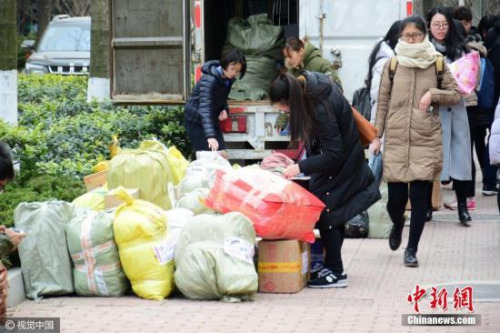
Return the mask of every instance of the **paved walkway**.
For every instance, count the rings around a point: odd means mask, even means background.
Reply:
[[[53,316],[61,317],[62,332],[142,332],[146,333],[189,332],[313,332],[500,332],[500,303],[474,300],[475,313],[481,316],[482,326],[407,327],[402,325],[402,314],[412,314],[414,308],[407,301],[408,294],[414,291],[417,284],[429,287],[452,281],[495,281],[500,284],[500,220],[494,197],[485,197],[478,193],[477,200],[478,209],[472,215],[482,214],[490,217],[482,222],[476,220],[471,228],[460,227],[457,222],[438,222],[457,213],[443,210],[435,213],[436,221],[427,224],[422,237],[418,256],[420,268],[407,268],[403,266],[403,249],[393,252],[389,250],[386,239],[347,239],[343,250],[346,269],[349,275],[349,287],[345,289],[316,290],[306,289],[297,294],[257,294],[254,302],[231,304],[213,301],[207,302],[190,301],[178,296],[160,302],[143,300],[133,296],[118,298],[98,298],[62,297],[45,299],[40,302],[26,301],[11,311],[16,317],[30,317]],[[430,309],[428,298],[420,303],[421,312],[442,314],[454,312]],[[443,193],[446,201],[452,192],[445,189]],[[407,238],[408,228],[405,227],[403,245]],[[460,314],[468,314],[467,310],[461,310]],[[453,308],[453,302],[448,307]]]

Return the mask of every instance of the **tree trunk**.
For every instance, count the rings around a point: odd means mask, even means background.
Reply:
[[[17,55],[16,12],[17,14],[16,5],[16,0],[0,0],[0,70],[11,70],[17,68]]]
[[[38,44],[43,33],[47,27],[51,20],[52,10],[52,0],[37,0],[37,4],[38,12],[37,16],[38,20],[38,26],[37,37],[36,39]]]
[[[94,98],[98,100],[104,100],[109,99],[110,95],[109,78],[109,12],[108,4],[110,3],[106,0],[91,0],[91,18],[92,22],[91,29],[91,52],[90,75],[88,86],[88,101]]]
[[[16,0],[0,0],[0,118],[10,123],[17,123],[17,27],[16,23],[17,11]]]

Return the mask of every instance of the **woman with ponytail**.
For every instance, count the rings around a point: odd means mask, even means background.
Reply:
[[[290,116],[289,130],[292,144],[296,145],[300,142],[305,142],[308,157],[285,169],[285,177],[290,178],[302,173],[311,176],[309,190],[327,205],[317,224],[325,251],[324,264],[314,268],[308,287],[316,288],[347,287],[347,275],[344,271],[341,255],[341,249],[345,233],[345,223],[353,217],[365,210],[381,197],[373,175],[365,161],[363,148],[349,102],[343,96],[337,84],[325,74],[303,71],[298,78],[288,74],[282,74],[271,84],[270,99],[274,107]]]

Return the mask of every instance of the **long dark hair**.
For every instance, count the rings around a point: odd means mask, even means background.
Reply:
[[[488,30],[494,26],[496,22],[499,18],[497,16],[493,15],[487,15],[483,17],[482,17],[479,23],[478,28],[480,34],[483,39],[487,36]]]
[[[278,103],[282,104],[289,105],[290,109],[290,114],[289,131],[291,139],[291,144],[296,147],[300,141],[308,141],[311,137],[316,120],[315,114],[309,98],[305,92],[305,88],[306,82],[303,76],[298,79],[288,73],[282,73],[272,83],[270,89],[269,96],[272,104]]]
[[[401,28],[401,21],[399,20],[393,23],[383,39],[378,42],[373,49],[370,55],[369,60],[368,68],[369,68],[368,74],[365,82],[368,92],[371,88],[371,83],[373,76],[373,68],[378,60],[381,58],[377,57],[383,42],[387,43],[393,51],[397,44],[398,40],[400,36]]]
[[[14,170],[12,158],[10,149],[9,148],[5,143],[0,141],[0,181],[4,181],[5,180],[9,181],[13,179],[14,177]]]
[[[457,19],[454,19],[453,22],[455,26],[458,36],[464,41],[466,40],[467,36],[467,32],[461,21]]]
[[[462,39],[457,32],[453,19],[451,12],[444,7],[440,6],[436,6],[427,13],[426,21],[430,32],[431,19],[437,14],[445,16],[449,28],[444,41],[446,50],[444,56],[445,56],[452,61],[454,61],[461,57],[463,52],[468,52],[468,49],[465,44],[465,40]],[[434,39],[431,32],[430,34],[432,39]]]

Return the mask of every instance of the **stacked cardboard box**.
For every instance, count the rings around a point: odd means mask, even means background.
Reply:
[[[268,293],[294,293],[298,292],[304,288],[309,280],[310,264],[311,257],[310,244],[295,240],[275,240],[277,241],[261,240],[258,245],[258,262],[259,284],[259,292]]]

